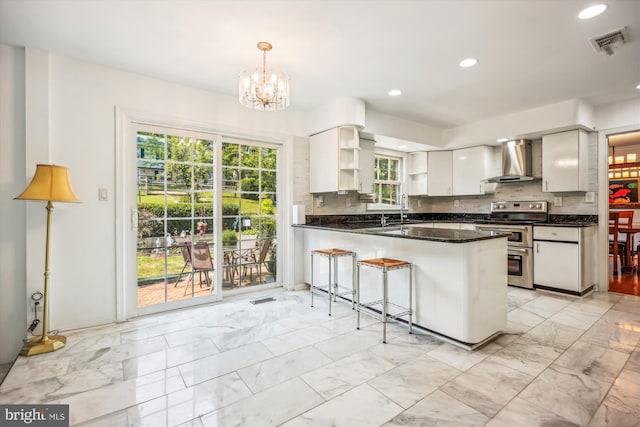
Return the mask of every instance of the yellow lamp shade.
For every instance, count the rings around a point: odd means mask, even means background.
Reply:
[[[68,171],[66,167],[56,165],[38,164],[33,179],[24,192],[15,198],[19,200],[36,200],[49,201],[72,202],[81,202],[74,193],[71,187],[68,175]]]

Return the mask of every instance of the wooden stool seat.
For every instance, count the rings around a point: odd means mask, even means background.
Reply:
[[[317,289],[326,290],[329,298],[329,316],[332,316],[332,293],[334,303],[338,296],[351,295],[352,307],[355,310],[356,274],[356,253],[352,251],[336,248],[329,249],[317,249],[311,251],[311,264],[310,268],[311,280],[310,286],[311,300],[311,307],[313,307],[314,293]],[[338,284],[338,258],[351,255],[352,259],[352,285],[350,289]],[[322,256],[327,258],[329,262],[328,277],[328,284],[323,286],[314,284],[314,255]]]
[[[361,260],[360,263],[369,265],[373,267],[390,269],[404,267],[409,265],[410,263],[406,261],[398,260],[387,258],[377,258],[375,259]]]
[[[313,252],[320,255],[331,256],[344,256],[353,254],[353,252],[352,251],[334,248],[330,249],[314,250]]]

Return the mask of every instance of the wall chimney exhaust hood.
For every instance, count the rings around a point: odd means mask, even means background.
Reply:
[[[517,140],[508,141],[502,144],[502,175],[487,179],[486,182],[493,183],[505,183],[526,181],[530,181],[534,179],[531,172],[531,164],[532,166],[531,156],[532,148],[530,140],[521,139]]]

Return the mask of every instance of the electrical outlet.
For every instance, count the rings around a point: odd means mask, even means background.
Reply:
[[[553,201],[554,206],[562,206],[563,200],[562,201],[562,196],[554,196]]]
[[[591,191],[592,192],[586,192],[585,195],[585,203],[595,203],[595,192]]]
[[[351,198],[346,198],[346,207],[351,207],[352,205]]]
[[[99,188],[98,191],[99,201],[108,201],[108,192],[107,188]]]
[[[417,207],[420,208],[422,203],[421,204],[421,199],[417,199]]]
[[[453,206],[455,207],[459,207],[460,205],[460,200],[456,199],[453,202]]]

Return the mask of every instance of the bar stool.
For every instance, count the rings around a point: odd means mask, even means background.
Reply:
[[[357,262],[357,268],[358,276],[356,292],[357,329],[360,329],[360,313],[362,308],[370,308],[375,305],[381,305],[381,316],[379,316],[383,324],[383,337],[382,342],[386,344],[386,324],[390,318],[392,320],[397,320],[402,317],[408,316],[409,333],[412,334],[412,274],[413,264],[409,262],[405,261],[386,258],[371,259],[361,260]],[[364,303],[360,303],[360,267],[371,267],[382,270],[383,274],[383,296],[381,300],[377,300]],[[388,298],[388,271],[402,269],[409,268],[409,296],[408,307],[403,306],[390,302]],[[403,311],[392,314],[388,313],[388,306],[392,306]],[[378,318],[370,309],[368,313]]]
[[[355,288],[356,280],[355,276],[356,272],[356,253],[352,251],[334,248],[330,249],[318,250],[311,251],[311,284],[310,288],[311,296],[311,307],[313,307],[313,298],[315,289],[326,289],[329,297],[329,316],[331,316],[332,310],[332,303],[331,299],[333,287],[333,299],[335,303],[337,296],[352,295],[352,308],[355,308]],[[337,259],[344,256],[352,256],[353,268],[352,285],[351,290],[346,290],[339,292],[340,288],[345,289],[347,288],[338,284],[338,268]],[[314,255],[327,257],[329,263],[328,284],[325,286],[316,286],[314,282]]]

